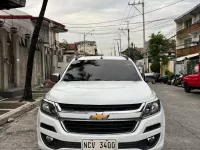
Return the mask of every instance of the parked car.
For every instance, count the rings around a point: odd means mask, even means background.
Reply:
[[[190,90],[196,89],[200,89],[200,61],[198,65],[196,65],[196,67],[194,69],[193,74],[189,75],[185,77],[184,78],[184,86],[185,92],[189,93],[190,92],[192,91]]]
[[[57,75],[53,82],[58,82],[43,99],[38,113],[37,128],[38,140],[39,148],[43,150],[55,150],[59,149],[82,150],[109,150],[126,149],[159,150],[163,149],[165,133],[165,117],[163,108],[161,103],[157,96],[143,79],[140,73],[131,59],[123,57],[117,57],[92,56],[86,57],[75,58],[69,65],[62,76]]]
[[[156,77],[155,73],[145,73],[145,81],[147,82],[151,82],[153,84],[157,83],[156,82]]]

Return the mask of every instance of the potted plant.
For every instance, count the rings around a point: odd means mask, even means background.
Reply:
[[[0,28],[3,27],[5,22],[4,23],[1,19],[0,21]]]
[[[11,27],[10,30],[12,34],[16,34],[18,32],[16,27]]]
[[[26,39],[30,39],[30,34],[28,33],[26,33],[25,36]]]

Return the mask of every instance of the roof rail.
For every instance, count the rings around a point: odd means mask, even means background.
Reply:
[[[127,60],[129,59],[128,56],[124,55],[123,57]]]
[[[83,56],[78,55],[80,56],[76,56],[75,60],[77,60]]]

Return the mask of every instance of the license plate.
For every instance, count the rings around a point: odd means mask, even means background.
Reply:
[[[117,144],[116,140],[82,140],[82,150],[117,150]]]

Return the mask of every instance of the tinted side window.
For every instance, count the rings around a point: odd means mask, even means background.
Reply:
[[[194,74],[198,74],[199,70],[198,64],[197,66],[195,66],[194,70]]]
[[[126,60],[79,60],[73,62],[67,71],[64,78],[65,81],[141,81],[141,79],[133,64],[130,61]]]

